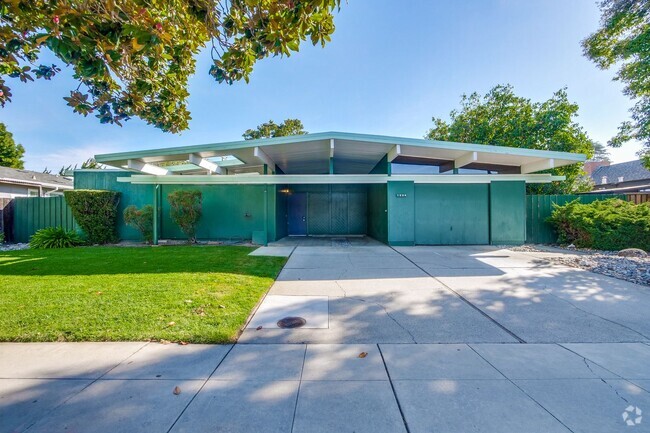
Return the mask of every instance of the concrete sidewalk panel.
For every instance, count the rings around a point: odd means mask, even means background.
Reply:
[[[302,378],[309,381],[324,380],[389,380],[377,346],[373,344],[358,345],[338,344],[308,344]]]
[[[568,349],[598,364],[624,378],[629,379],[650,379],[650,346],[639,343],[628,343],[594,344],[580,343],[578,344],[562,344]]]
[[[301,375],[306,347],[302,345],[259,345],[255,344],[245,345],[237,344],[231,351],[216,371],[210,380],[220,380],[243,381],[247,380],[260,381],[295,380],[299,380]]]

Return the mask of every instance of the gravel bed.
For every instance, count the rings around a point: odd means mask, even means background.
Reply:
[[[2,243],[4,244],[0,244],[0,251],[11,251],[28,249],[29,248],[29,244],[25,243]]]
[[[619,279],[643,285],[650,286],[650,256],[646,257],[620,257],[617,252],[570,248],[557,246],[551,248],[543,246],[527,245],[511,248],[513,251],[530,252],[553,252],[559,250],[568,254],[552,257],[544,257],[554,263],[572,267],[580,268]]]

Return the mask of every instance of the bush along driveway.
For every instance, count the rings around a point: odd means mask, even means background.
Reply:
[[[163,340],[199,343],[222,343],[234,341],[252,309],[272,283],[285,262],[285,258],[248,256],[253,248],[210,246],[179,246],[151,248],[92,247],[51,250],[29,250],[0,252],[0,341],[124,341]]]

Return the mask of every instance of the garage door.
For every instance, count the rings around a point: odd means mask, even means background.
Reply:
[[[367,197],[365,192],[331,191],[327,192],[308,192],[308,235],[362,235],[366,233],[367,218],[366,214],[367,206]]]
[[[489,244],[489,225],[488,184],[415,184],[415,243],[422,245],[462,245]]]

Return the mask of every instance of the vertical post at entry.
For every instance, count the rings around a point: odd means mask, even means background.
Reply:
[[[154,213],[153,218],[153,237],[152,241],[153,245],[158,245],[159,237],[159,210],[160,206],[159,199],[160,185],[156,184],[155,183],[153,193],[154,193],[153,202]]]

